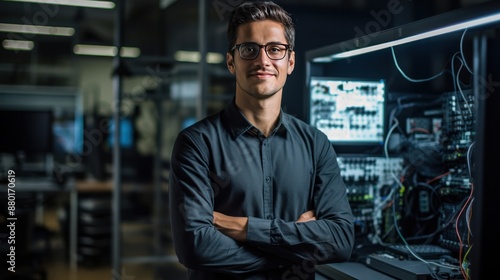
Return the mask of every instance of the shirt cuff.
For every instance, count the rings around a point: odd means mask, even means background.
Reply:
[[[248,217],[247,238],[247,242],[251,244],[260,245],[271,245],[271,226],[272,220],[263,219],[254,217]]]

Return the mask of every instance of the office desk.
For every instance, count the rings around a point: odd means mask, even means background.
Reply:
[[[78,228],[79,194],[86,193],[112,193],[114,189],[113,181],[80,180],[70,179],[62,185],[55,182],[50,178],[25,178],[16,176],[15,187],[15,192],[32,192],[42,196],[51,193],[64,193],[69,194],[69,249],[69,258],[70,274],[68,278],[72,280],[77,279],[78,253]],[[121,187],[121,191],[155,191],[154,185],[147,183],[123,183]],[[43,209],[39,209],[35,215],[43,217]],[[166,192],[167,186],[161,184],[161,190]],[[0,191],[7,192],[7,187],[2,187]]]
[[[32,177],[26,178],[20,177],[16,177],[15,186],[14,190],[17,192],[31,192],[41,196],[48,193],[69,193],[74,187],[74,180],[69,180],[62,185],[55,182],[51,178],[47,177]],[[37,221],[40,222],[43,217],[43,208],[37,212]],[[2,188],[3,192],[7,190],[7,188]]]
[[[43,198],[43,196],[49,193],[70,193],[71,204],[76,197],[75,194],[75,179],[69,179],[63,184],[59,184],[49,177],[16,177],[14,189],[16,193],[28,192],[35,193]],[[70,230],[70,249],[69,247],[70,265],[72,268],[76,268],[76,254],[73,253],[76,251],[76,236],[72,230],[76,229],[76,223]],[[43,207],[42,207],[36,211],[36,216],[35,220],[39,222],[43,221]],[[7,191],[7,188],[0,188],[4,191]],[[76,216],[76,212],[70,214]]]
[[[15,188],[16,192],[33,192],[42,195],[49,193],[54,193],[58,192],[63,193],[69,193],[70,198],[69,215],[69,243],[68,254],[69,252],[70,279],[76,279],[76,274],[78,259],[78,198],[79,193],[94,192],[112,192],[113,186],[111,181],[104,181],[86,180],[82,181],[71,179],[69,180],[63,185],[58,184],[49,178],[28,178],[16,177]],[[43,209],[42,211],[38,211],[37,216],[43,216]]]

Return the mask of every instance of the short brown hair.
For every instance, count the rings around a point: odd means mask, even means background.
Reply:
[[[283,24],[285,32],[285,38],[290,46],[290,50],[294,50],[295,32],[295,28],[290,14],[287,12],[280,6],[271,1],[259,1],[257,2],[245,2],[234,9],[231,13],[229,20],[227,29],[228,47],[228,52],[232,49],[236,42],[237,33],[237,28],[244,23],[266,20],[272,20]]]

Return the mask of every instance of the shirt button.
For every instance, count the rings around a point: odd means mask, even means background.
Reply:
[[[268,183],[272,180],[271,179],[268,175],[265,179],[266,183]]]

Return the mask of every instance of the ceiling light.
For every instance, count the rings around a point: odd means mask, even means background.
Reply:
[[[494,22],[500,20],[500,13],[475,20],[472,20],[433,30],[415,35],[381,44],[375,45],[369,47],[348,51],[341,53],[332,55],[333,60],[334,59],[351,57],[353,56],[370,52],[387,48],[432,37],[437,36],[448,33],[478,26],[484,24]]]
[[[73,6],[93,8],[110,9],[114,9],[115,5],[113,2],[109,1],[101,1],[79,0],[7,0],[5,1],[22,2],[35,3],[60,5]]]
[[[224,57],[223,55],[219,53],[214,53],[211,52],[207,53],[207,59],[206,57],[207,63],[214,64],[222,63],[224,61]]]
[[[201,56],[199,52],[195,51],[176,51],[174,55],[174,57],[176,61],[185,62],[191,62],[196,63],[200,62],[201,58]],[[218,53],[209,52],[208,54],[207,52],[206,62],[212,64],[216,64],[220,63],[224,61],[224,58],[222,54]]]
[[[195,51],[176,51],[174,55],[174,57],[176,61],[187,62],[200,62],[200,53]]]
[[[416,28],[406,28],[406,26],[398,27],[363,36],[364,39],[368,40],[368,44],[360,46],[361,37],[333,45],[328,51],[331,53],[327,55],[316,55],[312,60],[313,62],[322,63],[351,57],[380,50],[445,34],[493,23],[500,21],[500,12],[496,9],[486,9],[478,6],[476,9],[467,11],[467,13],[458,10],[454,13],[450,13],[441,20],[445,22],[439,28],[439,22],[432,18],[421,20]],[[318,50],[319,54],[325,50]],[[415,31],[420,29],[420,32]]]
[[[116,56],[117,52],[117,48],[114,46],[92,45],[76,44],[73,49],[74,53],[80,55],[103,56]],[[129,47],[122,47],[121,49],[120,56],[124,57],[135,58],[139,56],[141,52],[139,48]]]
[[[133,47],[123,47],[122,46],[120,55],[123,57],[134,58],[139,57],[141,52],[139,48]]]
[[[34,42],[33,41],[19,40],[11,40],[5,39],[7,40],[3,40],[2,45],[5,49],[12,50],[17,50],[28,51],[32,50],[34,46]]]
[[[22,33],[33,34],[47,35],[64,36],[72,36],[75,32],[74,28],[65,27],[34,25],[11,24],[5,23],[0,23],[0,32]]]

